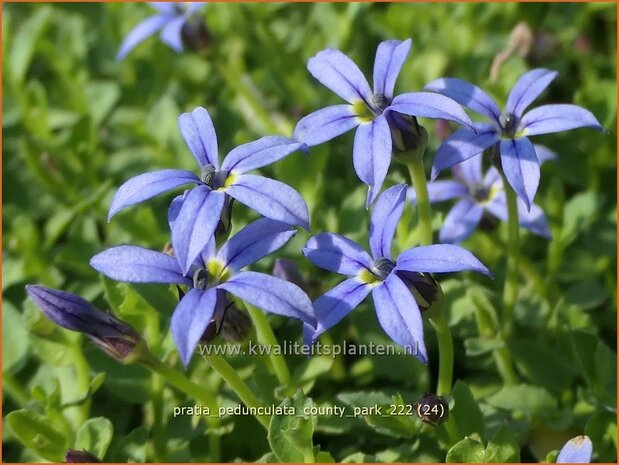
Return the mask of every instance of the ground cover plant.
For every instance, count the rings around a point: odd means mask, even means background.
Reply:
[[[8,462],[48,461],[85,462],[616,462],[616,6],[612,4],[213,3],[5,4],[3,8],[3,333],[2,337],[3,459]]]

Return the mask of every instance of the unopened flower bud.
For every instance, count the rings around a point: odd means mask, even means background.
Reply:
[[[194,14],[185,22],[181,30],[181,36],[184,44],[191,50],[195,52],[199,52],[207,50],[211,45],[213,41],[210,31],[202,17]]]
[[[435,303],[440,300],[441,292],[439,283],[428,273],[412,272],[408,271],[398,270],[397,275],[404,283],[412,293],[419,307],[422,312],[428,310]]]
[[[138,359],[144,343],[141,337],[133,327],[115,317],[110,313],[98,310],[83,298],[73,294],[36,285],[27,285],[26,289],[28,294],[49,319],[63,328],[83,333],[88,336],[92,342],[109,355],[121,363],[126,364],[134,362]]]
[[[402,154],[419,149],[424,150],[427,145],[428,135],[424,127],[419,125],[416,117],[402,114],[394,111],[388,113],[387,119],[391,131],[392,141],[392,151],[395,157]]]
[[[65,455],[65,463],[100,463],[100,460],[89,452],[85,450],[81,450],[81,451],[69,449]]]
[[[251,327],[251,320],[247,315],[239,310],[233,303],[228,301],[225,291],[218,290],[217,306],[213,316],[201,338],[201,343],[210,343],[220,334],[226,342],[239,342],[245,339]]]
[[[446,421],[449,416],[449,407],[447,401],[443,397],[430,393],[426,393],[423,397],[413,404],[413,410],[422,421],[431,425],[436,426]]]
[[[304,280],[295,261],[279,258],[275,260],[272,273],[273,276],[293,283],[303,288],[304,284]]]

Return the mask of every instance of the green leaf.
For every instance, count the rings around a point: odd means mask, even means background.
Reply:
[[[505,342],[500,339],[469,338],[464,341],[465,350],[467,356],[476,356],[483,355],[505,346]]]
[[[84,91],[87,99],[91,106],[90,109],[93,125],[97,128],[109,113],[120,97],[120,92],[118,84],[114,82],[98,81],[100,82],[92,82],[87,85]]]
[[[80,428],[77,433],[76,442],[76,450],[85,450],[93,454],[101,460],[103,459],[113,436],[113,427],[111,422],[107,418],[101,417],[88,419]]]
[[[484,448],[483,444],[470,438],[467,437],[457,443],[447,452],[446,463],[482,463],[484,460]]]
[[[555,349],[549,346],[542,341],[531,339],[516,339],[509,343],[510,352],[519,370],[534,384],[545,389],[554,394],[558,394],[569,385],[575,374],[575,371],[570,363]],[[548,369],[552,366],[552,370]]]
[[[285,399],[280,405],[282,407],[294,408],[295,412],[294,415],[273,415],[269,426],[268,439],[272,450],[280,462],[305,462],[311,458],[312,463],[314,455],[313,450],[312,437],[317,420],[316,416],[304,414],[304,409],[313,407],[313,401],[305,396],[301,390],[298,390],[293,397]]]
[[[473,396],[469,387],[459,379],[455,384],[452,393],[454,400],[454,406],[450,413],[454,418],[458,426],[459,431],[463,435],[469,436],[475,433],[479,434],[483,441],[485,438],[485,428],[483,415],[479,407],[478,403]]]
[[[610,298],[608,291],[601,283],[596,280],[591,279],[591,280],[580,281],[567,289],[564,295],[566,302],[577,306],[584,310],[590,310],[601,305]]]
[[[484,461],[487,463],[520,463],[520,449],[511,430],[507,425],[503,424],[501,427],[488,443],[485,453],[485,457]]]
[[[18,29],[12,41],[12,45],[10,53],[7,58],[7,70],[16,82],[22,82],[24,78],[33,56],[37,41],[43,32],[52,12],[51,8],[45,6],[37,9]]]
[[[4,300],[2,308],[2,371],[9,371],[20,366],[27,356],[29,345],[29,336],[19,312],[8,300]]]
[[[597,461],[601,462],[612,463],[616,461],[617,435],[617,428],[616,415],[610,412],[600,412],[591,416],[587,422],[584,431],[585,434],[590,437],[594,445],[595,452],[597,457]]]
[[[487,402],[492,406],[501,409],[521,412],[527,414],[533,415],[547,413],[557,409],[557,400],[544,389],[539,387],[525,384],[516,385],[504,386],[500,391],[490,397]]]
[[[6,418],[11,429],[16,437],[24,446],[33,450],[43,458],[53,462],[61,462],[68,447],[68,439],[58,432],[58,428],[48,419],[32,411],[26,410],[18,410],[8,414]]]

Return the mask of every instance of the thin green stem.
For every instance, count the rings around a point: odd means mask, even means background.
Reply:
[[[452,335],[446,319],[439,308],[429,319],[430,322],[436,332],[439,351],[439,370],[436,394],[442,396],[450,395],[452,384],[454,357]]]
[[[201,402],[213,412],[218,412],[218,404],[214,396],[210,391],[192,381],[182,373],[170,367],[154,357],[152,357],[144,362],[145,365],[160,375],[168,382],[173,385],[181,391],[193,398]]]
[[[153,373],[151,381],[151,399],[153,440],[152,439],[153,453],[156,462],[165,462],[167,458],[167,443],[165,435],[164,420],[164,415],[163,411],[164,407],[163,394],[163,390],[165,382],[163,377],[155,373]]]
[[[244,404],[248,407],[258,409],[263,406],[262,404],[247,385],[240,377],[236,371],[222,356],[214,354],[203,354],[202,356],[207,362],[237,395]],[[265,415],[255,414],[257,420],[268,430],[270,421],[269,417]]]
[[[519,224],[516,194],[507,181],[504,174],[501,173],[506,196],[508,213],[508,230],[507,253],[507,269],[503,292],[503,332],[506,338],[510,337],[513,327],[513,314],[518,294],[518,283],[519,275],[518,271],[519,263]]]
[[[424,146],[418,149],[410,152],[411,157],[406,163],[409,170],[411,180],[416,196],[418,219],[419,237],[421,245],[428,245],[432,244],[432,230],[431,211],[424,165],[423,158]]]
[[[483,295],[471,290],[470,293],[471,299],[474,304],[478,333],[481,338],[505,340],[501,330],[498,326],[496,314],[492,305]],[[518,377],[514,369],[510,354],[506,347],[501,347],[493,351],[493,356],[497,370],[505,383],[509,385],[518,383]]]
[[[80,392],[87,397],[90,389],[90,372],[88,363],[85,358],[82,351],[81,345],[77,341],[71,348],[69,353],[70,353],[72,364],[75,371],[75,380]],[[91,400],[86,398],[86,401],[69,409],[77,411],[76,421],[78,429],[88,418],[89,416]]]
[[[182,373],[165,364],[149,353],[144,357],[143,364],[152,370],[178,389],[189,396],[203,403],[209,410],[214,415],[218,413],[218,404],[216,398],[208,389],[193,382]],[[218,461],[220,457],[220,449],[219,438],[214,434],[209,434],[209,438],[210,452],[214,462]],[[220,425],[219,418],[215,416],[208,416],[206,420],[210,428],[217,429]]]
[[[259,344],[270,346],[269,356],[271,364],[280,384],[287,386],[291,385],[291,376],[286,362],[282,354],[278,351],[271,350],[279,344],[265,314],[265,313],[245,302],[243,302],[254,323]],[[292,387],[291,396],[294,391]]]

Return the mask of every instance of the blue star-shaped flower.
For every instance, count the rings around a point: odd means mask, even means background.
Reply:
[[[461,199],[448,213],[440,230],[439,235],[440,242],[449,243],[458,243],[470,236],[480,221],[485,211],[503,221],[507,221],[507,203],[502,180],[496,168],[492,167],[482,177],[482,156],[475,156],[451,168],[454,180],[446,180],[432,181],[427,184],[430,203],[438,202],[457,198]],[[519,222],[521,226],[540,236],[547,238],[551,237],[546,217],[540,207],[534,203],[529,210],[519,197],[517,203]],[[554,158],[555,154],[545,147],[536,145],[535,149],[541,164],[545,160]],[[408,197],[411,202],[416,203],[416,196],[413,189],[409,189]]]
[[[166,254],[134,246],[119,246],[108,249],[94,256],[90,262],[91,266],[108,277],[120,281],[144,283],[168,283],[190,286],[189,290],[176,307],[171,322],[172,334],[184,365],[188,365],[195,348],[211,320],[221,306],[226,306],[226,291],[265,311],[299,319],[308,325],[316,326],[311,302],[303,290],[294,284],[262,273],[240,270],[285,245],[297,232],[287,224],[265,218],[261,218],[246,226],[217,250],[213,238],[209,241],[189,270],[185,271],[176,258]]]
[[[369,237],[371,256],[355,242],[340,235],[328,233],[319,234],[310,239],[303,250],[304,255],[317,266],[350,277],[317,299],[313,305],[317,323],[311,339],[315,340],[319,335],[336,324],[355,308],[372,292],[375,307],[379,322],[389,337],[402,346],[412,348],[413,354],[426,364],[427,357],[423,336],[423,328],[420,309],[408,286],[409,273],[439,273],[469,270],[490,274],[487,268],[467,250],[454,245],[444,244],[416,247],[403,251],[395,260],[391,260],[391,242],[405,205],[406,185],[400,184],[387,189],[378,199],[371,217]],[[310,336],[306,325],[306,338]]]
[[[108,216],[108,221],[121,209],[148,199],[166,191],[188,184],[196,184],[194,188],[174,200],[169,208],[175,219],[171,237],[173,247],[183,270],[187,272],[213,235],[230,196],[266,217],[293,225],[298,225],[309,231],[309,215],[306,203],[298,192],[284,183],[246,172],[268,165],[300,149],[307,150],[306,145],[280,136],[268,136],[233,149],[219,165],[216,134],[208,112],[201,106],[189,113],[184,113],[179,118],[179,127],[183,137],[201,169],[200,177],[190,171],[169,169],[139,175],[125,182],[115,194]]]
[[[556,463],[590,463],[591,461],[593,450],[593,445],[591,440],[587,435],[582,435],[571,439],[563,446],[558,455]]]
[[[116,57],[117,62],[123,60],[132,49],[144,40],[161,30],[160,39],[177,52],[183,51],[182,37],[181,32],[183,27],[192,15],[206,4],[203,2],[149,2],[149,5],[158,10],[159,14],[152,16],[141,22],[130,31],[123,41]]]
[[[546,88],[558,73],[540,68],[525,73],[516,83],[507,98],[506,111],[502,113],[495,101],[485,92],[477,86],[456,78],[441,78],[430,83],[425,88],[452,98],[461,104],[491,119],[491,124],[476,123],[477,135],[468,131],[459,130],[443,143],[435,156],[432,177],[436,178],[439,172],[480,153],[495,144],[499,144],[501,164],[506,177],[510,185],[530,209],[539,184],[540,175],[539,162],[534,146],[527,136],[552,133],[583,127],[589,127],[604,130],[591,112],[579,106],[568,104],[543,105],[524,113],[527,108]]]
[[[373,92],[362,73],[353,61],[338,50],[328,49],[322,51],[308,61],[308,70],[317,80],[348,102],[348,104],[331,106],[317,111],[301,119],[295,128],[294,139],[305,142],[309,146],[318,145],[357,127],[353,150],[353,164],[358,177],[369,187],[366,204],[367,209],[378,195],[390,165],[393,145],[391,129],[396,131],[404,121],[403,115],[451,120],[473,129],[471,120],[459,105],[451,99],[426,92],[414,92],[393,96],[395,82],[413,43],[410,39],[404,41],[391,40],[382,42],[377,49],[373,73],[374,87]]]

